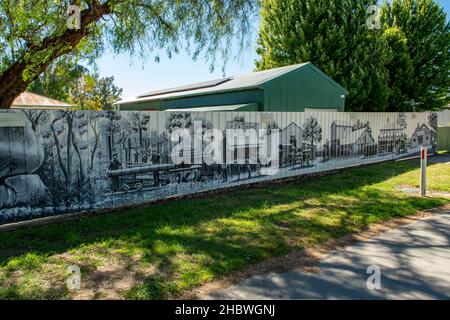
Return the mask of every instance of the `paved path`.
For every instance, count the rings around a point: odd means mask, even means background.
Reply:
[[[319,263],[320,271],[315,273],[310,273],[298,270],[282,274],[273,273],[256,276],[225,290],[211,294],[208,298],[219,299],[370,299],[450,299],[450,212],[438,214],[424,220],[415,222],[387,232],[377,237],[331,253]],[[381,290],[372,291],[367,289],[366,280],[369,276],[366,272],[369,265],[378,265],[381,269]]]
[[[428,158],[428,161],[431,165],[431,163],[449,163],[450,165],[450,154],[442,154],[440,155],[435,155]]]

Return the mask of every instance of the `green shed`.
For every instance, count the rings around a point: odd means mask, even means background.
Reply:
[[[120,101],[115,105],[121,110],[127,110],[206,111],[235,111],[300,112],[309,109],[320,109],[330,111],[344,111],[347,90],[332,79],[311,63],[304,63],[295,65],[230,77],[184,86],[145,93],[133,99]]]

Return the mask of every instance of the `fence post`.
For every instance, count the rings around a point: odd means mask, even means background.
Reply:
[[[424,197],[426,196],[426,191],[427,193],[426,186],[426,179],[427,159],[427,148],[422,146],[421,151],[421,196]]]

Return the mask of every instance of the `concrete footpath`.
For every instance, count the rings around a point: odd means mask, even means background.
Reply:
[[[312,272],[297,270],[281,274],[272,273],[255,276],[227,289],[210,294],[207,299],[347,299],[450,299],[450,210],[387,232],[381,235],[337,251],[333,251],[318,264],[319,269]],[[369,276],[366,269],[373,264],[379,267],[381,272],[381,290],[369,290],[366,283]]]

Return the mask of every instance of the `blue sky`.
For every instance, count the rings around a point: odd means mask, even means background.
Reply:
[[[123,89],[123,98],[133,97],[139,94],[152,90],[170,87],[213,79],[222,77],[224,75],[222,71],[223,61],[218,60],[215,66],[215,71],[210,74],[209,67],[209,63],[200,58],[194,62],[191,57],[184,53],[174,56],[170,59],[162,55],[159,63],[154,61],[154,56],[149,56],[148,61],[143,61],[139,58],[132,58],[125,54],[116,56],[110,53],[106,53],[99,62],[99,71],[101,76],[114,76],[116,84]],[[255,50],[255,45],[259,24],[255,23],[251,36],[252,42],[242,53],[238,53],[237,46],[234,50],[233,55],[225,66],[225,76],[252,72],[254,68],[254,62],[257,57]],[[444,7],[450,17],[450,0],[438,0]]]

